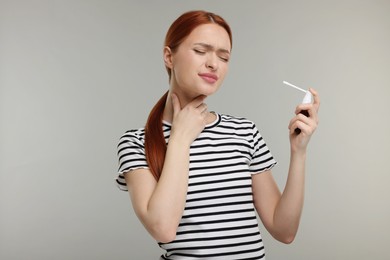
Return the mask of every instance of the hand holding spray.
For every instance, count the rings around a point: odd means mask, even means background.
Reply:
[[[307,104],[312,103],[312,95],[310,91],[305,90],[290,83],[285,81],[283,81],[283,83],[294,88],[299,90],[305,93],[306,93],[302,102],[302,104]],[[309,114],[307,110],[302,110],[300,113],[308,117],[309,117]],[[298,128],[297,128],[294,130],[296,134],[300,134],[301,132],[302,131]]]

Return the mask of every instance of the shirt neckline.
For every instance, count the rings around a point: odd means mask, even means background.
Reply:
[[[213,111],[210,112],[216,115],[216,119],[212,122],[206,125],[205,128],[205,129],[209,129],[214,127],[218,125],[219,124],[221,120],[221,116],[217,113]],[[170,128],[172,124],[170,122],[163,120],[162,122],[164,126],[166,126]]]

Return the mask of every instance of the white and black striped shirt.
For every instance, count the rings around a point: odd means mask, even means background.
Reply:
[[[252,174],[259,173],[272,168],[276,163],[254,123],[246,119],[217,114],[217,120],[207,126],[193,143],[190,148],[190,162],[188,190],[185,209],[176,234],[176,239],[169,243],[159,243],[160,247],[167,251],[160,259],[211,259],[216,260],[239,259],[265,259],[264,247],[260,233],[252,196],[251,179]],[[119,166],[119,172],[116,180],[118,187],[122,190],[127,190],[123,174],[132,170],[142,168],[148,168],[144,151],[144,128],[127,131],[120,139],[118,146]],[[164,121],[163,130],[167,143],[169,139],[171,126]]]

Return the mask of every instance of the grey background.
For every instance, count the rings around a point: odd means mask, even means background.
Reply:
[[[321,1],[131,1],[48,1],[0,1],[0,259],[157,259],[161,251],[134,215],[128,195],[115,187],[114,178],[117,167],[116,146],[120,135],[128,129],[143,126],[150,109],[168,87],[166,73],[162,59],[162,46],[166,31],[175,18],[183,12],[194,9],[205,9],[222,15],[232,26],[234,41],[230,71],[221,90],[208,100],[209,108],[218,112],[247,117],[256,123],[279,164],[273,171],[280,188],[284,186],[289,160],[288,123],[303,94],[281,83],[286,80],[305,88],[313,86],[321,95],[320,125],[310,144],[307,168],[306,199],[299,233],[294,244],[284,245],[272,239],[261,226],[268,259],[389,259],[388,242],[390,211],[389,199],[390,109],[390,1],[369,0]]]

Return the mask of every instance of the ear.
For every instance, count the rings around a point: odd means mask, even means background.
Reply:
[[[163,51],[163,55],[165,66],[170,69],[174,68],[173,67],[172,54],[172,50],[167,46],[165,46]]]

